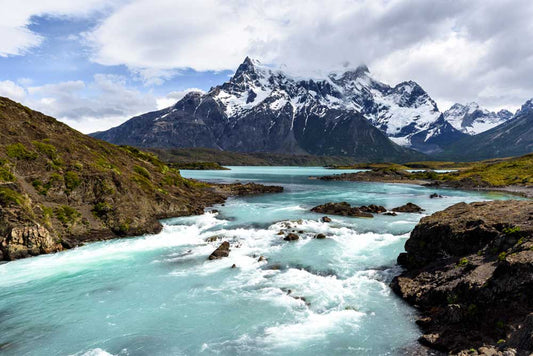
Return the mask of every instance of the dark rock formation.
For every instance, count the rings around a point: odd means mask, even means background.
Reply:
[[[294,233],[290,233],[288,234],[283,239],[283,240],[288,241],[294,241],[299,239],[299,235],[298,235]]]
[[[363,206],[359,207],[360,210],[364,212],[372,213],[376,214],[383,213],[387,211],[387,209],[382,206],[372,204],[368,206]]]
[[[437,193],[432,193],[430,196],[431,199],[438,198],[443,198],[443,196]]]
[[[425,210],[415,204],[408,202],[408,203],[402,206],[398,207],[392,209],[393,212],[397,212],[414,213],[423,212],[421,211]]]
[[[371,218],[374,216],[370,213],[364,211],[359,208],[350,206],[347,202],[343,202],[337,203],[330,202],[325,204],[314,207],[311,210],[312,212],[335,215],[354,217],[364,217]]]
[[[391,285],[394,291],[407,301],[420,309],[422,316],[417,322],[424,334],[419,341],[423,344],[442,351],[456,353],[474,348],[480,353],[501,352],[507,349],[515,349],[519,355],[529,355],[533,350],[533,201],[517,201],[510,200],[466,204],[460,203],[422,219],[413,231],[405,246],[407,252],[398,256],[398,263],[408,269],[393,280]]]
[[[326,235],[321,233],[315,235],[315,239],[325,239],[326,237]]]
[[[321,218],[321,221],[327,223],[331,222],[332,221],[331,218],[330,218],[326,216],[325,216]]]
[[[220,259],[224,257],[228,257],[229,255],[230,250],[230,246],[229,242],[225,241],[208,257],[209,260]]]

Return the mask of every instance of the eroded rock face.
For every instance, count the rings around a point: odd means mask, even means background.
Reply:
[[[25,226],[13,227],[6,238],[5,237],[1,244],[1,248],[3,251],[4,259],[8,260],[12,260],[24,257],[46,253],[56,252],[62,250],[62,246],[58,241],[54,240],[49,231],[44,227],[38,224],[33,226]]]
[[[505,350],[515,349],[518,355],[528,354],[533,351],[533,317],[529,316],[533,313],[533,201],[517,201],[509,200],[466,204],[460,203],[422,219],[413,231],[405,246],[406,252],[399,256],[398,263],[406,267],[406,271],[394,279],[391,285],[394,291],[407,301],[420,309],[423,317],[417,322],[424,333],[419,341],[425,345],[442,351],[456,353],[474,348],[480,353],[494,349],[497,354],[503,354]]]

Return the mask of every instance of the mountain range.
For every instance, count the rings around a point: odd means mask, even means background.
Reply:
[[[204,147],[230,151],[347,156],[363,161],[404,161],[422,159],[425,154],[443,154],[453,144],[510,121],[516,116],[505,110],[495,113],[482,108],[476,103],[454,105],[444,113],[440,112],[435,102],[422,87],[413,81],[407,81],[391,86],[374,79],[366,66],[313,78],[303,78],[273,69],[247,57],[228,81],[205,92],[191,92],[171,107],[137,116],[119,126],[106,131],[94,133],[94,137],[113,143],[148,148]]]
[[[503,157],[517,156],[533,152],[533,98],[524,103],[512,118],[493,128],[479,134],[473,136],[469,136],[453,143],[443,152],[437,156],[437,158],[469,161]]]

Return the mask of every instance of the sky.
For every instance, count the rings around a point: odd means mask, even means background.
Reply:
[[[444,111],[454,103],[476,102],[490,110],[509,109],[513,111],[533,95],[533,0],[336,0],[332,1],[296,0],[0,0],[0,94],[57,118],[85,133],[109,129],[136,115],[172,105],[190,90],[206,90],[227,80],[246,56],[302,76],[322,74],[335,70],[366,64],[375,78],[392,85],[405,80],[414,80],[422,86]]]

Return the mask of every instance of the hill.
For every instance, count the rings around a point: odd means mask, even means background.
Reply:
[[[222,201],[231,193],[231,188],[224,187],[222,193],[211,186],[182,178],[178,170],[170,168],[159,160],[154,154],[143,152],[131,147],[120,147],[83,135],[51,117],[44,115],[0,96],[0,260],[10,260],[70,248],[86,241],[157,232],[161,229],[160,218],[202,213],[205,206]],[[238,186],[238,191],[244,191],[257,188]]]

